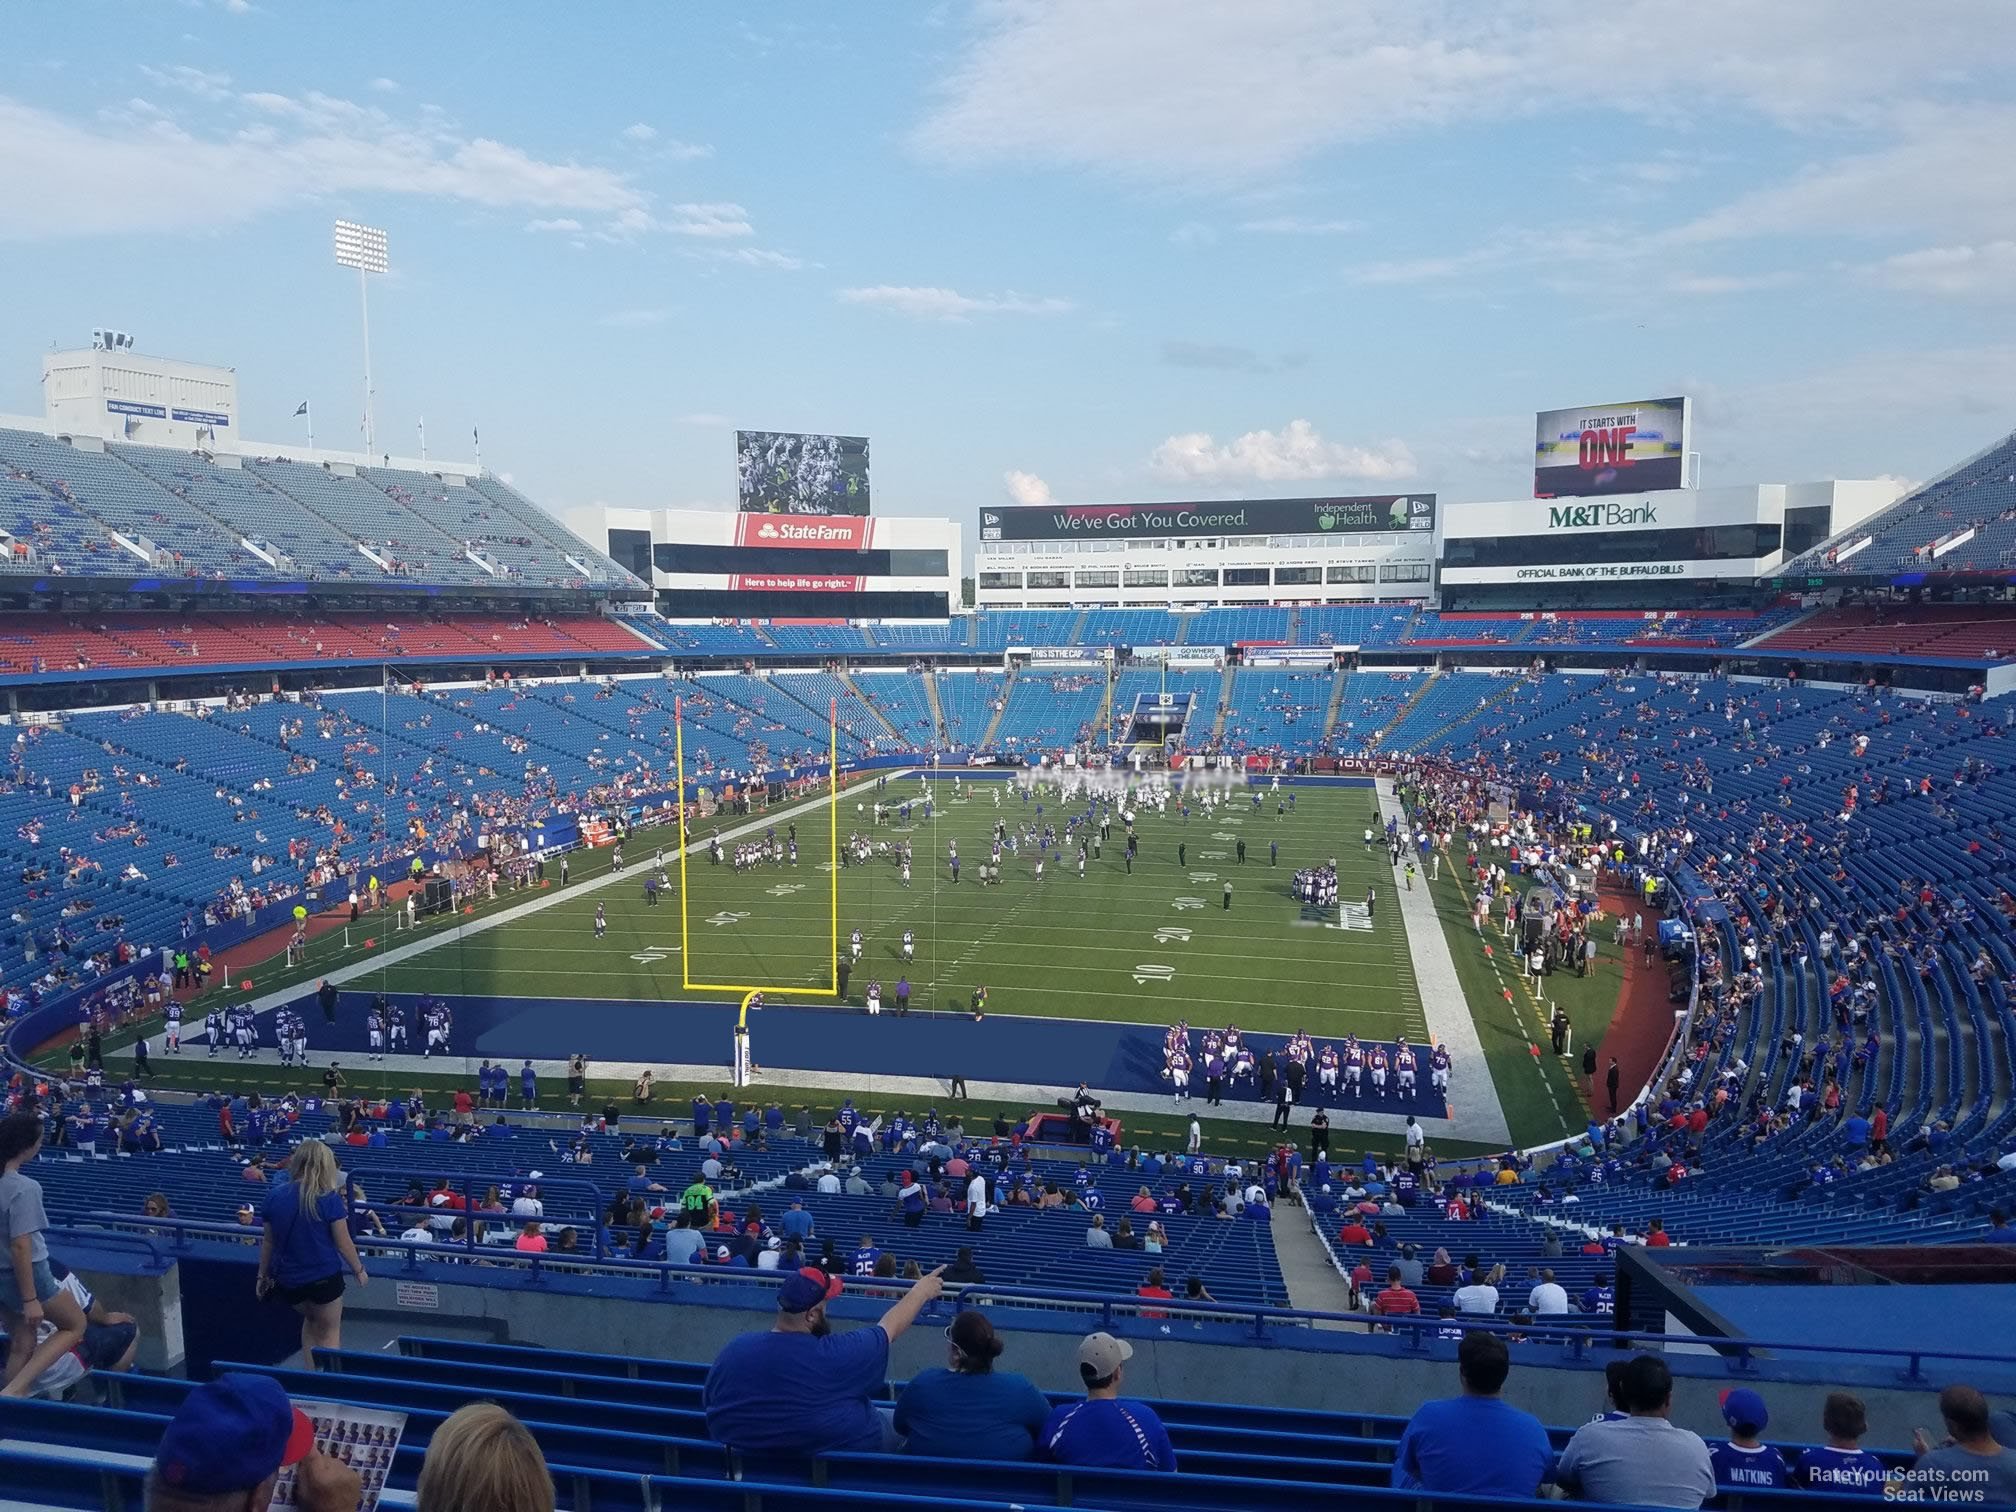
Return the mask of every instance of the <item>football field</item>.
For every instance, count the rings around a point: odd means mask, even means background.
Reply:
[[[693,826],[683,931],[675,833],[665,834],[667,885],[652,904],[645,879],[656,872],[657,833],[630,838],[623,878],[590,891],[580,885],[603,865],[575,865],[572,897],[480,932],[441,931],[438,943],[369,977],[385,992],[607,1000],[721,999],[722,990],[681,984],[825,987],[833,982],[834,896],[842,956],[858,928],[863,950],[850,972],[848,1000],[859,1005],[872,981],[891,1005],[898,978],[908,978],[912,1011],[965,1011],[976,986],[987,986],[989,1013],[1247,1028],[1331,1038],[1425,1039],[1427,1030],[1401,924],[1389,897],[1364,917],[1367,886],[1391,892],[1391,870],[1362,844],[1375,807],[1370,788],[1264,793],[1258,806],[1240,789],[1208,812],[1200,802],[1134,810],[1138,850],[1130,869],[1120,816],[1079,875],[1077,843],[1093,831],[1089,819],[1067,837],[1066,824],[1089,808],[1044,786],[1028,793],[1002,780],[933,783],[929,813],[918,778],[895,778],[881,794],[862,787],[840,796],[840,845],[855,831],[871,845],[871,859],[834,868],[823,806],[774,822],[780,845],[796,823],[798,861],[734,866],[732,839],[720,865],[708,861],[706,840],[748,823],[723,817]],[[1306,911],[1291,894],[1294,870],[1336,859],[1345,910]],[[998,822],[1018,837],[993,885],[978,881]],[[1055,844],[1031,846],[1022,836],[1055,826]],[[913,857],[907,884],[897,855],[907,842]],[[878,796],[891,811],[878,826],[872,812]],[[598,904],[607,932],[595,933]]]

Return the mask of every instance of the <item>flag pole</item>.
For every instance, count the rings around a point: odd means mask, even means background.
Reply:
[[[836,1001],[839,996],[838,965],[838,884],[841,873],[837,837],[837,696],[829,697],[829,859],[833,867],[830,899],[831,933],[829,954],[833,964],[833,990]]]

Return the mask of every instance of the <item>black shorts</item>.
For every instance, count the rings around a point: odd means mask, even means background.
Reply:
[[[585,1084],[584,1078],[577,1076],[569,1076],[569,1095],[578,1096],[583,1093]]]
[[[343,1275],[339,1272],[304,1284],[292,1286],[283,1285],[276,1282],[268,1293],[269,1297],[290,1307],[304,1304],[325,1305],[338,1301],[344,1295],[345,1283]]]

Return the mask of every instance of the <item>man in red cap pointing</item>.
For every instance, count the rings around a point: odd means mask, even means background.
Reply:
[[[305,1512],[355,1512],[361,1501],[361,1479],[352,1468],[314,1450],[314,1424],[293,1405],[282,1387],[267,1377],[230,1373],[192,1389],[164,1433],[146,1483],[146,1512],[266,1512],[282,1468],[297,1465],[295,1505]]]
[[[814,1455],[840,1451],[886,1452],[897,1445],[892,1425],[871,1399],[886,1382],[890,1345],[942,1291],[943,1266],[923,1276],[871,1326],[833,1333],[827,1305],[842,1294],[842,1280],[813,1267],[787,1274],[777,1289],[778,1317],[770,1332],[743,1334],[726,1345],[710,1369],[702,1395],[710,1437],[739,1450]]]

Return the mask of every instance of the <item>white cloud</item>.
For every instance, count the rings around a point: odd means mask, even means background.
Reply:
[[[1361,447],[1326,440],[1308,420],[1297,418],[1278,431],[1250,431],[1222,445],[1203,432],[1172,435],[1157,446],[1150,459],[1150,471],[1166,481],[1227,483],[1362,479],[1386,482],[1412,479],[1418,468],[1409,448],[1397,438]]]
[[[1990,293],[2005,296],[2016,294],[2016,240],[2002,240],[1981,244],[1918,249],[1881,260],[1864,270],[1876,281],[1891,288],[1907,292],[1954,296]]]
[[[709,158],[714,155],[714,149],[711,145],[667,138],[655,150],[657,157],[671,161],[689,161]]]
[[[583,230],[583,223],[570,217],[535,219],[527,223],[526,229],[531,232],[550,232],[577,233]]]
[[[1041,505],[1051,503],[1053,496],[1050,487],[1040,476],[1021,470],[1009,470],[1003,474],[1004,487],[1010,499],[1018,505]]]
[[[714,249],[709,255],[716,260],[778,271],[798,271],[808,266],[804,259],[772,249],[750,248]]]
[[[370,88],[375,92],[384,93],[397,93],[400,87],[397,81],[389,77],[381,76],[373,79],[370,84]]]
[[[164,68],[144,64],[139,66],[139,72],[151,82],[164,87],[176,89],[207,101],[216,102],[232,99],[231,76],[227,73],[202,69],[185,65],[172,65]]]
[[[1915,109],[1900,118],[1897,139],[1877,148],[1821,163],[1785,181],[1745,193],[1671,232],[1669,240],[1682,245],[1744,240],[1765,236],[1886,236],[1931,234],[1963,241],[2016,238],[2016,106]]]
[[[658,135],[657,130],[648,124],[640,121],[627,126],[620,134],[624,139],[632,142],[645,143],[655,140]]]
[[[1238,228],[1243,232],[1257,234],[1295,236],[1326,236],[1352,233],[1361,229],[1361,222],[1345,219],[1328,219],[1289,215],[1254,219],[1242,222]]]
[[[879,308],[917,318],[962,323],[977,315],[998,314],[1047,315],[1063,314],[1074,308],[1071,300],[1054,297],[1034,297],[1012,292],[969,296],[951,288],[927,286],[878,286],[843,288],[837,296],[844,302]]]
[[[660,325],[671,319],[674,311],[664,308],[633,308],[610,312],[600,317],[597,322],[601,326],[622,329],[641,329]]]
[[[595,165],[542,159],[495,139],[462,134],[439,116],[425,113],[416,121],[396,118],[381,109],[319,94],[299,97],[253,92],[226,103],[240,120],[198,129],[155,109],[137,126],[128,120],[88,126],[16,100],[0,98],[0,189],[9,204],[0,239],[163,231],[214,231],[311,198],[395,194],[435,197],[497,208],[565,209],[613,216],[649,212],[650,197],[621,174]]]
[[[1953,0],[1914,11],[1911,26],[1897,26],[1894,11],[1827,0],[1701,0],[1677,9],[1661,0],[1622,0],[1595,10],[1571,0],[1365,0],[1348,6],[1315,0],[1102,0],[1004,0],[979,8],[977,26],[912,140],[921,154],[956,163],[1038,160],[1186,183],[1243,182],[1343,144],[1457,124],[1610,110],[1662,121],[1726,122],[1731,112],[1795,127],[1875,123],[1913,100],[1942,97],[1967,79],[1967,66],[2016,51],[2016,16],[2002,0]],[[1656,35],[1661,63],[1657,70],[1616,67]],[[1574,79],[1574,89],[1535,87],[1535,80]]]
[[[1790,286],[1797,281],[1795,275],[1783,271],[1752,274],[1719,275],[1715,274],[1679,274],[1665,281],[1661,286],[1681,295],[1712,296],[1762,291]]]
[[[746,210],[739,204],[725,203],[684,203],[671,205],[653,219],[652,229],[682,236],[705,239],[726,239],[754,235],[754,230]]]

